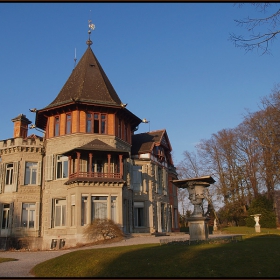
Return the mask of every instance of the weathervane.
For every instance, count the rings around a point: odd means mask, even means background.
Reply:
[[[92,41],[90,39],[91,30],[94,30],[95,28],[95,26],[92,22],[92,20],[88,20],[88,25],[89,29],[88,30],[89,38],[86,43],[87,43],[88,46],[92,45]]]

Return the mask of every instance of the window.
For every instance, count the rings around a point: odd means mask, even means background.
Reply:
[[[100,219],[106,219],[107,217],[107,201],[108,197],[106,196],[92,196],[91,205],[91,212],[92,210],[91,216],[92,220],[99,218]]]
[[[81,225],[83,226],[87,224],[87,202],[88,196],[82,196],[81,207]]]
[[[71,195],[71,226],[75,226],[76,222],[75,224],[76,218],[75,220],[76,215],[75,210],[76,209],[75,206],[75,195]]]
[[[99,114],[95,113],[94,116],[94,133],[99,133],[99,126],[100,122],[99,118]]]
[[[35,203],[23,203],[22,206],[22,213],[21,226],[23,227],[30,228],[34,228],[35,216]]]
[[[116,224],[117,222],[117,198],[116,196],[111,196],[111,220],[113,220]]]
[[[137,227],[143,227],[144,225],[144,202],[134,202],[134,226]]]
[[[59,136],[60,134],[60,120],[59,116],[55,116],[54,125],[54,136]]]
[[[86,116],[86,131],[87,133],[91,133],[92,132],[93,122],[92,115],[91,113],[87,113]]]
[[[56,178],[58,179],[67,178],[68,176],[68,158],[67,156],[63,156],[59,155],[58,157],[57,155],[57,159]]]
[[[35,184],[37,183],[37,168],[37,163],[33,162],[26,162],[25,166],[25,170],[24,185]]]
[[[0,164],[0,172],[2,173],[0,177],[1,178],[0,183],[0,192],[11,193],[11,192],[15,192],[17,191],[18,183],[18,171],[19,163],[17,162],[12,162],[10,163],[4,163]]]
[[[101,134],[105,134],[106,132],[106,115],[105,114],[101,114]]]
[[[71,131],[72,120],[70,112],[69,114],[66,114],[66,129],[65,133],[68,134],[69,134],[73,131]]]
[[[6,177],[5,184],[8,185],[12,185],[13,183],[13,175],[14,167],[13,163],[10,163],[6,165]]]
[[[2,219],[2,223],[1,228],[4,229],[8,229],[9,227],[9,218],[10,208],[10,204],[4,204],[3,206]]]
[[[141,192],[142,190],[142,170],[141,166],[133,166],[133,190],[137,192]]]
[[[87,113],[86,116],[86,131],[87,133],[91,133],[106,134],[107,124],[107,116],[106,114],[94,113]]]
[[[55,211],[54,215],[55,227],[61,226],[65,226],[66,224],[66,199],[55,199],[54,202],[55,202],[54,211]]]

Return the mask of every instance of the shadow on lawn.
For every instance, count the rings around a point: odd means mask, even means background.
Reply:
[[[212,278],[221,277],[252,277],[256,278],[271,277],[279,277],[280,273],[279,265],[280,259],[280,248],[279,235],[271,234],[251,237],[241,241],[226,243],[205,244],[193,245],[155,245],[144,248],[139,245],[139,249],[123,253],[117,258],[103,265],[103,269],[96,275],[92,275],[92,277],[170,277],[208,277]],[[87,275],[91,274],[89,270]]]

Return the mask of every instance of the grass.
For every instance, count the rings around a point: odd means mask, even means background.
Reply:
[[[257,236],[249,236],[240,242],[203,244],[193,245],[168,245],[150,244],[98,249],[94,249],[75,251],[47,261],[37,265],[32,269],[32,273],[37,277],[104,277],[108,278],[113,277],[172,277],[182,277],[186,278],[197,277],[251,277],[255,278],[264,277],[279,277],[280,273],[280,235],[274,234],[260,234]],[[231,231],[231,227],[226,230]]]
[[[279,229],[265,228],[261,228],[261,232],[260,233],[256,233],[254,227],[239,226],[237,227],[226,227],[222,229],[222,233],[233,234],[243,234],[245,238],[251,237],[254,236],[267,235],[271,234],[280,235],[280,231]]]
[[[18,259],[10,258],[1,258],[0,256],[0,263],[12,261],[16,261]]]

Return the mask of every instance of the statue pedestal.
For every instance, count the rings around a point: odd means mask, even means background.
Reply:
[[[197,240],[207,240],[208,238],[209,233],[208,224],[209,218],[203,217],[190,217],[186,220],[188,220],[189,227],[190,241]]]
[[[255,225],[255,232],[260,233],[261,232],[260,227],[260,225]]]

